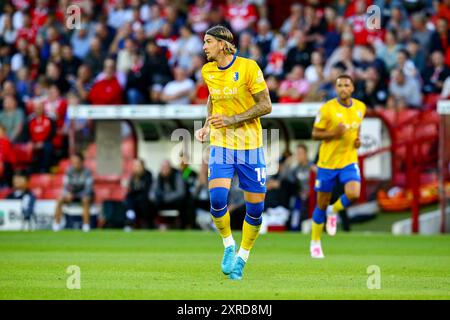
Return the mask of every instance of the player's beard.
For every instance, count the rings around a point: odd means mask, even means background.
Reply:
[[[352,95],[345,93],[341,93],[343,94],[338,95],[341,101],[342,100],[346,100],[350,98],[351,96]]]

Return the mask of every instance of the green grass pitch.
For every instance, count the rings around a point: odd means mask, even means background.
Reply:
[[[145,231],[128,233],[104,230],[87,233],[76,231],[65,231],[58,233],[40,231],[28,233],[14,232],[0,232],[0,299],[211,299],[215,300],[228,299],[450,299],[450,236],[393,236],[389,234],[340,233],[335,237],[323,236],[323,246],[326,259],[313,261],[309,256],[309,236],[298,233],[268,233],[259,237],[245,269],[244,280],[236,282],[227,279],[220,271],[220,262],[223,250],[219,236],[213,232]],[[81,290],[71,290],[66,287],[68,277],[67,268],[71,265],[79,266],[81,271]],[[374,264],[380,268],[381,289],[368,289],[367,284],[369,275],[366,268]],[[236,232],[235,239],[239,241],[241,234]]]

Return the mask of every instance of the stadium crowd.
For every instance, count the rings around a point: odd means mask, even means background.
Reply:
[[[434,108],[438,98],[450,98],[450,1],[348,0],[325,1],[309,0],[292,2],[289,15],[277,26],[273,21],[277,4],[263,0],[230,0],[226,1],[204,0],[179,1],[173,0],[13,0],[0,3],[0,184],[11,186],[16,154],[14,146],[26,143],[32,146],[33,160],[29,172],[47,173],[57,160],[68,157],[68,131],[67,108],[69,104],[133,104],[137,109],[139,104],[204,104],[209,93],[200,72],[205,60],[202,48],[204,32],[212,25],[223,24],[233,31],[239,55],[256,60],[265,75],[272,102],[295,103],[306,101],[323,101],[335,97],[333,81],[340,73],[350,74],[355,80],[355,97],[365,102],[369,108],[386,108],[398,110],[406,108],[427,109]],[[73,3],[81,8],[80,25],[73,27],[66,19],[72,19],[66,8]],[[92,123],[86,122],[77,125],[78,133],[91,138]],[[366,9],[373,4],[380,8],[381,20],[376,20]],[[375,28],[368,28],[366,23],[373,20]]]

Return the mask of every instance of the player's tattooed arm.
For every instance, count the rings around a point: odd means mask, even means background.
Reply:
[[[238,124],[268,114],[272,111],[272,105],[268,89],[262,91],[253,95],[255,105],[249,109],[242,113],[232,116],[214,115],[208,118],[211,122],[212,125],[216,128],[220,128]]]
[[[233,119],[232,124],[238,123],[253,119],[271,113],[272,109],[272,104],[270,99],[270,95],[268,89],[262,91],[252,95],[255,102],[255,106],[242,113],[235,115],[231,118]]]
[[[209,94],[206,105],[207,109],[207,116],[204,127],[210,126],[209,125],[209,119],[212,114],[212,104],[210,95]]]

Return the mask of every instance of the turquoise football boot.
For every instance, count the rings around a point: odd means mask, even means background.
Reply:
[[[242,280],[243,273],[243,269],[244,269],[246,263],[241,257],[237,257],[235,262],[234,267],[232,271],[229,276],[230,279],[235,280]]]
[[[221,266],[222,267],[222,271],[225,275],[229,275],[233,269],[235,260],[235,245],[232,245],[225,248]]]

